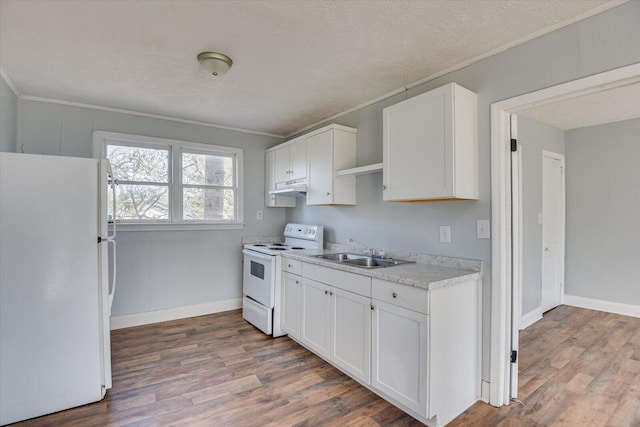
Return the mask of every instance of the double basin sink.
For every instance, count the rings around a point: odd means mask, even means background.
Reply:
[[[374,268],[389,267],[404,264],[413,263],[413,261],[400,260],[396,259],[375,257],[366,255],[349,253],[337,253],[333,254],[314,255],[313,257],[337,263],[363,268]]]

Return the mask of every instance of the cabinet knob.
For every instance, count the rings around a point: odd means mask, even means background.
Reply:
[[[372,304],[371,306],[371,310],[374,310],[375,308]]]
[[[331,290],[329,293],[332,297],[333,293]]]
[[[382,187],[383,190],[386,190],[387,188],[386,184],[385,186],[384,184]]]
[[[392,295],[393,298],[397,298],[398,294],[395,292],[393,292]]]
[[[326,290],[324,292],[326,296],[328,293],[328,291]]]
[[[292,268],[292,265],[290,264],[288,264],[288,268]]]
[[[326,192],[326,195],[329,196],[330,194],[330,192]]]
[[[297,284],[299,284],[299,281],[297,280],[294,282]]]

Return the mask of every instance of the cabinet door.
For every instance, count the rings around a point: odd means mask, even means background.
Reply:
[[[330,286],[304,278],[302,280],[302,328],[300,340],[311,349],[318,354],[324,357],[328,358],[330,354],[330,343],[331,297],[329,293]]]
[[[265,207],[296,207],[296,201],[295,197],[287,196],[277,196],[268,192],[275,189],[276,177],[276,167],[275,163],[276,159],[276,151],[267,151],[265,158]]]
[[[412,200],[445,198],[453,196],[453,122],[452,85],[448,85],[383,109],[383,200]]]
[[[329,130],[308,138],[308,150],[309,156],[308,172],[309,170],[307,201],[307,205],[320,205],[333,203],[333,181],[334,177],[333,158],[333,131]]]
[[[367,384],[370,384],[370,366],[371,350],[370,346],[371,316],[371,299],[336,288],[331,288],[332,298],[332,335],[331,360],[351,376],[356,378]]]
[[[427,404],[428,392],[428,317],[429,316],[373,299],[372,322],[372,372],[371,385],[408,408],[426,417],[428,412]]]
[[[302,140],[294,143],[289,146],[290,150],[290,172],[289,179],[292,180],[304,178],[307,176],[307,139]]]
[[[290,273],[282,273],[282,329],[295,339],[300,339],[302,290],[302,281],[301,277]]]
[[[273,151],[275,154],[275,169],[276,167],[275,179],[276,183],[284,182],[290,180],[291,173],[290,172],[290,146],[286,146]]]

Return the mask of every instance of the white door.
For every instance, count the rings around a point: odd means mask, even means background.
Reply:
[[[331,340],[330,339],[331,296],[329,294],[329,286],[303,277],[302,282],[302,322],[301,341],[315,352],[324,357],[329,357]]]
[[[543,313],[561,304],[562,300],[564,275],[564,247],[565,225],[565,208],[564,155],[543,151],[542,179],[543,183],[542,196],[542,306]]]
[[[302,288],[301,277],[290,273],[282,273],[282,329],[295,339],[300,339],[301,312]]]
[[[348,373],[366,384],[370,384],[370,359],[371,303],[371,299],[363,296],[339,289],[332,288],[330,292],[332,293],[332,335],[331,360]]]
[[[309,162],[308,167],[309,175],[308,179],[309,185],[307,196],[307,205],[318,205],[329,204],[333,202],[333,131],[329,130],[308,138],[308,144]]]
[[[427,315],[373,299],[372,322],[372,372],[371,385],[400,403],[423,416],[427,417],[428,397],[427,393],[428,375],[428,319]]]

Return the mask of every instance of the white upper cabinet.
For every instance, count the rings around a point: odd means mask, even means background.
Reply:
[[[355,167],[356,157],[356,129],[331,124],[327,129],[312,135],[307,139],[308,147],[308,182],[307,205],[354,205],[356,201],[356,186],[355,175],[347,176],[336,176],[337,171]]]
[[[276,176],[275,161],[276,151],[266,151],[265,156],[265,207],[296,207],[296,201],[295,197],[289,196],[278,196],[270,193],[270,191],[275,190]]]
[[[302,179],[307,176],[307,143],[306,138],[301,138],[274,151],[275,155],[275,179],[276,183],[284,182],[293,180]]]
[[[383,199],[389,201],[418,201],[460,199],[478,199],[477,102],[478,95],[454,83],[447,85],[383,109]]]

